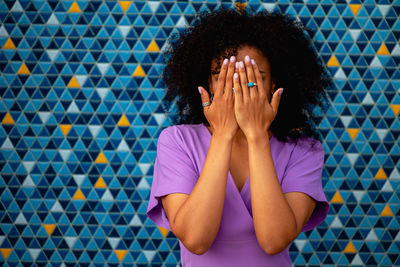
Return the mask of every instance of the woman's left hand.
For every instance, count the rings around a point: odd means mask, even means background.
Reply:
[[[276,90],[272,97],[271,103],[269,103],[269,99],[267,95],[270,88],[264,88],[263,80],[255,61],[250,59],[246,56],[245,62],[239,63],[238,71],[237,75],[237,68],[233,80],[234,78],[235,100],[235,114],[237,123],[248,139],[253,139],[268,136],[267,133],[270,126],[276,116],[283,88]],[[249,87],[247,82],[257,82],[256,86]]]

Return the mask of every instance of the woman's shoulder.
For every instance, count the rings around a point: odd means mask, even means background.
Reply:
[[[161,131],[158,140],[162,142],[165,140],[174,141],[177,143],[184,144],[182,143],[187,143],[188,140],[192,140],[201,136],[204,136],[202,130],[204,130],[200,127],[206,127],[202,124],[180,124],[178,125],[172,125],[165,128]]]
[[[300,137],[296,142],[296,147],[309,150],[323,150],[323,146],[320,140],[316,139],[312,137]]]
[[[201,127],[205,127],[201,124],[178,124],[176,125],[172,125],[165,128],[161,131],[160,135],[164,134],[175,135],[190,134],[197,133],[199,132]]]
[[[318,164],[319,162],[324,161],[324,157],[325,153],[324,148],[321,142],[318,140],[314,138],[310,137],[300,137],[296,142],[293,151],[292,155],[292,159],[295,159],[303,161],[305,160],[315,162],[313,163]]]
[[[280,141],[276,140],[279,144],[280,145],[276,148],[281,152],[286,152],[291,155],[291,158],[295,157],[319,154],[324,154],[324,148],[321,142],[317,139],[311,137],[303,136],[301,137],[300,137],[296,140],[289,140],[285,142]]]
[[[316,139],[312,137],[306,136],[302,136],[295,140],[289,140],[289,139],[286,141],[285,142],[277,140],[282,146],[287,146],[295,148],[312,149],[310,148],[319,150],[323,149],[323,146],[320,140]]]

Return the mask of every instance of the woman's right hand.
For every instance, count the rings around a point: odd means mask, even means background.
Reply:
[[[234,104],[234,93],[232,93],[233,83],[233,76],[235,69],[235,63],[236,59],[233,55],[230,61],[225,59],[221,67],[216,86],[216,88],[213,88],[214,94],[213,100],[211,104],[203,107],[203,112],[209,123],[213,134],[215,133],[223,135],[229,138],[233,138],[236,134],[239,128],[238,124],[235,117]],[[210,102],[210,98],[208,92],[203,87],[199,86],[199,92],[201,89],[201,97],[202,103]],[[210,86],[212,86],[211,82]]]

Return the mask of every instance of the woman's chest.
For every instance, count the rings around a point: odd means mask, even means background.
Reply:
[[[247,149],[241,148],[237,148],[233,147],[230,160],[229,171],[234,182],[239,192],[241,192],[245,184],[249,177],[250,173],[248,155]]]

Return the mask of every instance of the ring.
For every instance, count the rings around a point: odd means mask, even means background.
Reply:
[[[204,107],[210,105],[210,102],[206,102],[202,103],[202,106]]]
[[[235,91],[234,87],[233,89],[232,87],[232,93],[236,92]]]
[[[250,87],[250,88],[254,86],[257,86],[257,83],[255,82],[248,82],[248,87]]]

